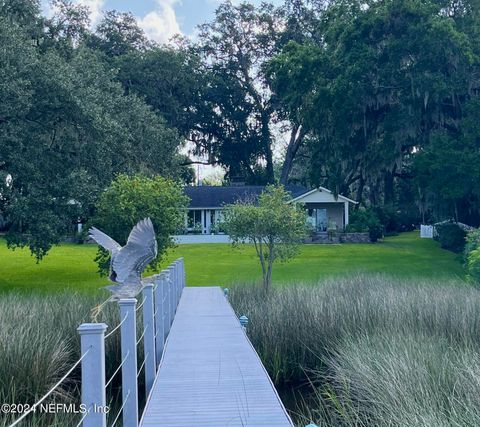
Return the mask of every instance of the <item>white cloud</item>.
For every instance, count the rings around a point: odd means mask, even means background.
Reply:
[[[151,11],[142,18],[137,18],[139,25],[145,32],[149,38],[160,43],[166,43],[175,35],[182,34],[176,15],[174,7],[176,3],[179,3],[179,0],[157,0],[158,10]]]
[[[157,8],[149,12],[143,17],[137,17],[137,21],[139,25],[145,32],[147,37],[160,43],[166,43],[175,35],[182,34],[177,18],[175,10],[175,5],[180,3],[182,0],[156,0]],[[73,0],[78,4],[89,7],[90,13],[90,19],[92,28],[96,26],[101,20],[106,0]],[[42,7],[46,16],[51,17],[56,11],[54,6],[52,6],[48,0],[41,0]]]
[[[96,26],[99,22],[101,20],[103,7],[106,0],[75,0],[74,3],[84,6],[88,7],[89,11],[90,24],[92,28]],[[45,14],[50,19],[54,14],[58,12],[58,8],[49,1],[44,0],[40,3]]]
[[[90,12],[90,18],[91,26],[93,27],[101,21],[103,7],[105,2],[105,0],[77,0],[76,3],[88,7]]]

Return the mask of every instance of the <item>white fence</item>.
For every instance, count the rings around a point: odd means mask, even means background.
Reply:
[[[434,228],[433,226],[429,225],[421,225],[420,228],[420,237],[423,238],[433,238]]]
[[[81,357],[57,383],[54,387],[18,418],[10,427],[16,426],[39,406],[77,367],[81,364],[81,406],[86,410],[76,427],[106,427],[106,418],[108,410],[106,396],[107,389],[116,375],[121,371],[122,385],[122,403],[110,426],[114,426],[121,417],[123,427],[138,427],[138,378],[144,371],[146,392],[147,397],[151,389],[161,360],[165,342],[169,333],[185,283],[185,271],[183,258],[179,258],[159,274],[150,278],[142,291],[143,297],[141,304],[137,306],[137,298],[120,299],[118,303],[121,322],[106,335],[107,325],[103,323],[83,323],[78,327],[81,343]],[[110,378],[106,381],[105,368],[105,340],[120,330],[121,350],[121,362]],[[136,313],[142,309],[143,321],[143,331],[137,338]],[[144,359],[139,367],[137,363],[137,347],[143,340]]]

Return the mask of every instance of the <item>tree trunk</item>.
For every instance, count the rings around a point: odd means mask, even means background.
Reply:
[[[265,278],[264,281],[264,287],[265,293],[268,293],[270,289],[271,285],[272,278],[273,262],[274,261],[273,257],[274,251],[274,243],[270,242],[268,246],[269,246],[268,265]]]
[[[268,268],[265,282],[265,286],[264,288],[266,293],[268,293],[270,291],[272,278],[273,262],[274,261],[269,259],[268,266]]]
[[[288,179],[291,172],[293,166],[293,162],[300,147],[303,141],[304,135],[301,125],[294,125],[291,134],[284,161],[282,168],[280,180],[280,184],[285,185],[288,183]]]
[[[363,200],[363,194],[365,182],[365,180],[362,173],[360,180],[357,191],[356,197],[356,201],[357,203],[354,208],[356,210],[358,210]]]
[[[272,144],[270,130],[269,128],[270,118],[269,114],[266,112],[262,112],[262,140],[265,152],[266,164],[266,177],[267,183],[272,184],[274,183],[274,170],[273,163]]]
[[[394,203],[394,180],[395,168],[394,170],[390,172],[390,171],[385,172],[384,179],[384,205],[387,206],[392,206]]]
[[[273,158],[271,146],[271,142],[269,141],[265,148],[266,152],[266,179],[268,184],[272,184],[275,182],[274,175]]]
[[[265,260],[263,252],[263,245],[261,240],[260,240],[257,251],[258,257],[259,255],[262,271],[263,285],[265,289],[265,284],[267,273],[266,267],[265,264]],[[257,248],[257,246],[255,243],[255,247]]]

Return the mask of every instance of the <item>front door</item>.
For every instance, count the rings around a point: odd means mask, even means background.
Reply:
[[[327,210],[325,209],[316,209],[316,225],[317,231],[326,231],[328,223],[327,218]]]

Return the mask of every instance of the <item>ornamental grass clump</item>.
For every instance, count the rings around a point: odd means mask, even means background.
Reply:
[[[454,426],[480,425],[480,305],[480,295],[478,290],[463,283],[409,282],[378,276],[359,276],[345,279],[331,279],[314,286],[297,286],[276,288],[267,296],[253,287],[235,287],[231,293],[231,300],[237,312],[249,316],[248,334],[275,383],[283,389],[287,386],[295,389],[309,384],[308,391],[297,404],[289,408],[295,412],[300,426],[314,420],[320,426]]]
[[[13,404],[33,404],[53,387],[68,371],[80,357],[80,338],[76,328],[82,323],[91,321],[91,308],[107,296],[98,294],[92,296],[70,292],[54,295],[40,294],[36,295],[8,293],[0,296],[0,403]],[[46,399],[45,403],[53,403],[80,404],[80,369],[78,368]],[[49,414],[37,412],[28,416],[22,425],[35,427],[76,425],[82,415],[69,413]],[[108,379],[121,361],[118,332],[106,340],[106,375]],[[97,320],[106,323],[112,329],[119,321],[117,304],[110,303],[106,306]],[[108,390],[109,404],[117,405],[118,382],[114,381]],[[0,427],[8,426],[22,414],[17,412],[9,415],[3,414],[0,418]]]

